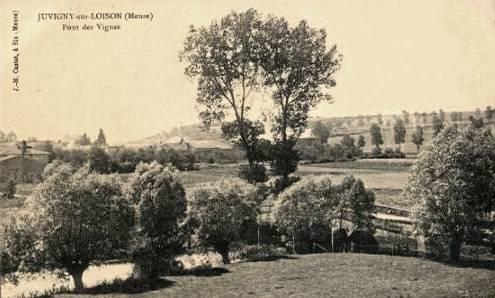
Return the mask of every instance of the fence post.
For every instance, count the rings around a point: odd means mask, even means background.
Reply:
[[[332,253],[333,253],[335,252],[334,247],[334,230],[332,227],[331,234],[331,239]]]
[[[296,254],[295,244],[295,240],[294,233],[292,235],[293,252],[293,254]]]
[[[258,247],[260,247],[260,225],[261,224],[257,223],[257,237]]]

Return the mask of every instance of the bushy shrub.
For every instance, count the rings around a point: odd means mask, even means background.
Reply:
[[[242,165],[240,166],[239,175],[240,178],[247,181],[248,182],[254,184],[260,182],[264,182],[268,180],[268,177],[266,169],[264,165],[260,163],[255,163],[251,166],[247,165]]]
[[[239,256],[242,261],[256,262],[257,261],[266,261],[273,260],[286,256],[279,248],[271,245],[263,244],[261,245],[246,245],[241,248]]]
[[[378,252],[379,246],[378,242],[371,232],[365,231],[355,230],[357,231],[352,232],[349,238],[350,245],[353,252],[357,252],[374,253]]]
[[[340,252],[347,251],[349,250],[348,243],[348,235],[346,230],[344,229],[337,229],[333,234],[333,251],[336,252]]]
[[[404,153],[397,148],[395,150],[392,148],[385,148],[385,150],[380,149],[382,148],[375,147],[372,149],[371,156],[368,157],[371,158],[405,158],[405,153]]]
[[[16,185],[14,181],[10,180],[7,185],[4,195],[4,198],[7,199],[14,199],[16,192]]]
[[[3,223],[1,227],[0,241],[3,245],[0,258],[0,269],[3,276],[7,281],[16,282],[19,272],[27,272],[36,271],[42,267],[42,250],[37,239],[31,217],[24,215],[16,217],[11,217],[8,221]]]
[[[382,150],[380,147],[373,147],[372,151],[371,153],[373,157],[376,157],[381,156],[383,151]]]
[[[301,178],[297,176],[289,176],[288,179],[284,179],[284,177],[277,177],[274,181],[273,179],[273,183],[271,186],[271,192],[274,194],[278,194],[280,193],[292,185],[301,180]]]

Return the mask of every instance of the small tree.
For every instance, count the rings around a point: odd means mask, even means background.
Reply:
[[[487,106],[485,110],[485,119],[489,121],[492,119],[494,112],[495,111],[493,111],[491,106]]]
[[[76,170],[69,166],[63,166],[48,177],[37,188],[33,196],[27,199],[26,208],[29,212],[30,220],[25,222],[31,223],[28,228],[33,231],[33,242],[30,247],[35,247],[36,254],[32,251],[28,251],[29,257],[23,257],[24,261],[39,264],[34,267],[24,267],[31,269],[63,269],[73,277],[76,291],[83,289],[82,277],[83,273],[91,263],[118,258],[125,256],[127,245],[130,238],[130,231],[133,224],[133,210],[121,193],[119,183],[112,178],[104,178],[89,171],[87,167]]]
[[[85,146],[91,145],[91,141],[89,137],[88,137],[86,133],[84,133],[84,134],[76,139],[75,142],[76,145]]]
[[[186,211],[187,205],[185,191],[173,169],[162,166],[156,162],[148,164],[143,163],[139,164],[128,185],[127,196],[136,205],[137,225],[132,250],[132,255],[141,273],[148,278],[156,278],[167,270],[176,256],[183,251],[183,246],[187,236],[181,227],[186,217]]]
[[[443,122],[441,123],[445,122],[445,112],[441,109],[440,108],[438,115],[439,119]]]
[[[362,180],[358,179],[351,175],[352,176],[346,176],[340,186],[337,187],[337,192],[344,193],[341,197],[349,201],[343,205],[348,206],[351,217],[350,219],[353,225],[354,230],[374,232],[374,227],[371,216],[374,211],[374,207],[375,197],[373,192],[366,189]]]
[[[443,130],[420,156],[413,167],[404,193],[407,198],[415,202],[413,215],[416,220],[415,229],[417,234],[425,236],[427,240],[443,247],[449,247],[450,261],[459,261],[461,245],[470,234],[478,233],[486,226],[486,222],[491,220],[493,225],[493,217],[489,216],[495,211],[495,202],[493,194],[495,190],[493,179],[495,172],[495,140],[489,130],[472,128],[462,132],[452,125]]]
[[[372,124],[370,128],[371,138],[371,140],[372,144],[376,146],[377,150],[379,150],[381,145],[383,144],[383,138],[381,132],[381,127],[376,124]]]
[[[328,143],[328,139],[330,135],[330,131],[327,126],[324,125],[321,121],[317,121],[314,125],[312,129],[312,131],[313,135],[317,137],[320,141],[321,144],[326,144]]]
[[[366,143],[365,139],[363,135],[359,135],[357,144],[359,149],[362,149],[366,144]]]
[[[450,114],[451,121],[453,122],[457,122],[458,120],[458,116],[456,111],[452,111]]]
[[[256,221],[256,189],[253,185],[249,184],[238,178],[226,179],[217,182],[204,185],[192,192],[190,199],[191,208],[190,215],[196,227],[196,231],[201,245],[206,248],[212,247],[221,255],[224,264],[230,263],[229,256],[230,247],[233,242],[239,240],[241,231],[245,222]]]
[[[409,124],[410,122],[410,115],[408,111],[404,110],[402,111],[403,117],[403,121],[405,124]]]
[[[96,173],[106,174],[110,172],[110,159],[108,155],[105,151],[105,150],[101,148],[96,146],[92,146],[88,155],[88,159],[89,167],[92,170],[98,172]]]
[[[433,131],[433,135],[436,136],[444,127],[444,122],[435,114],[434,114],[432,119]]]
[[[383,118],[382,114],[377,114],[377,121],[378,125],[383,125]]]
[[[412,136],[412,142],[417,146],[417,150],[419,154],[419,152],[420,146],[423,144],[424,140],[423,131],[423,127],[419,126],[416,126],[416,129]]]
[[[399,118],[398,117],[394,125],[394,140],[397,145],[398,143],[398,149],[400,152],[401,144],[405,142],[406,129],[403,120]]]
[[[423,124],[426,124],[427,122],[427,114],[428,113],[425,112],[421,113],[421,115]]]
[[[94,143],[95,146],[105,146],[107,145],[106,138],[105,133],[104,135],[103,129],[100,128],[98,136]]]
[[[346,158],[350,159],[357,155],[357,149],[355,143],[355,139],[348,135],[344,135],[342,139],[341,140],[341,144],[343,147],[346,153]]]

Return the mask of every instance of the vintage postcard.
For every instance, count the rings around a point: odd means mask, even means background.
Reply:
[[[171,1],[89,0],[0,0],[0,298],[31,297],[264,297],[495,297],[495,2],[491,0],[358,0],[267,0]]]

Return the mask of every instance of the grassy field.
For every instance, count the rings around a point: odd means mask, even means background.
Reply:
[[[352,254],[321,254],[301,256],[297,258],[267,262],[241,263],[226,266],[224,270],[217,270],[210,276],[192,275],[166,277],[157,289],[131,294],[125,292],[104,294],[89,290],[90,294],[98,294],[100,298],[131,297],[155,298],[162,297],[495,297],[495,271],[488,269],[457,267],[418,258],[397,257],[378,255]],[[60,294],[55,297],[74,298],[86,297],[88,295]]]

